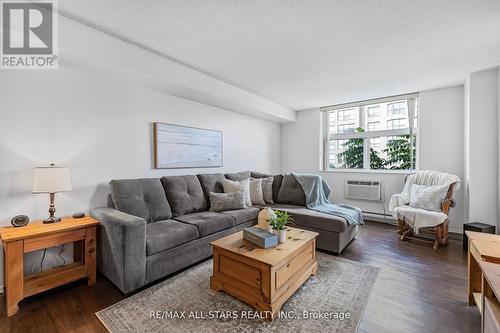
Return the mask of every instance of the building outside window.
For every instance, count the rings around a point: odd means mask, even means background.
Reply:
[[[407,105],[406,101],[399,101],[399,102],[387,104],[387,112],[388,116],[397,115],[407,114]]]
[[[388,130],[395,129],[399,129],[403,128],[408,127],[408,123],[407,119],[403,118],[396,118],[398,119],[393,119],[387,120],[387,128]]]
[[[378,106],[374,106],[376,107],[369,107],[367,108],[367,112],[368,118],[379,117],[380,115],[380,107]]]
[[[417,158],[416,136],[418,135],[418,93],[400,96],[327,107],[322,108],[325,119],[325,143],[324,170],[349,169],[386,170],[415,170]]]
[[[370,131],[379,130],[380,128],[380,122],[368,122],[368,125],[367,130]]]
[[[355,131],[355,124],[353,123],[349,123],[351,124],[346,124],[338,125],[337,128],[337,133],[350,133]]]
[[[353,109],[349,109],[351,110],[346,110],[338,111],[337,114],[337,118],[339,122],[346,121],[351,121],[355,119],[355,110]]]

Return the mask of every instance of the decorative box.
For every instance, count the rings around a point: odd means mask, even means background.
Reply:
[[[274,246],[278,244],[278,236],[274,234],[255,226],[254,227],[250,227],[243,230],[243,238],[248,241],[253,243],[263,248],[268,248]]]

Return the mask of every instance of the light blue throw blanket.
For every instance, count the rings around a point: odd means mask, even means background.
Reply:
[[[350,225],[364,224],[361,210],[355,206],[343,204],[336,205],[331,203],[328,199],[331,192],[331,190],[329,186],[323,178],[317,175],[309,174],[302,174],[292,173],[301,186],[306,196],[306,205],[309,209],[344,218],[347,220]]]

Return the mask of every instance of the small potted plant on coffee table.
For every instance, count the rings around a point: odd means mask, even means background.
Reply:
[[[292,224],[293,224],[293,219],[288,212],[277,210],[276,210],[274,216],[271,216],[268,220],[269,225],[272,227],[274,233],[278,235],[278,239],[279,243],[284,243],[286,240],[286,226]]]

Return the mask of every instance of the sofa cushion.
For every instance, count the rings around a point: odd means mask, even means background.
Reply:
[[[171,218],[172,216],[171,208],[168,202],[163,188],[159,179],[155,178],[147,178],[145,179],[131,179],[111,180],[110,185],[111,197],[115,208],[123,212],[143,218],[148,222],[164,220]]]
[[[207,210],[208,204],[198,179],[195,175],[187,175],[183,176],[167,176],[161,178],[162,183],[165,190],[166,196],[171,207],[173,216],[180,216],[186,214]]]
[[[175,217],[176,220],[193,226],[197,227],[200,238],[232,227],[234,220],[232,216],[221,214],[222,213],[204,211],[206,212],[199,212]]]
[[[197,228],[194,226],[169,219],[169,220],[154,222],[146,225],[146,255],[149,256],[159,252],[173,248],[198,238],[199,236]]]
[[[271,175],[263,173],[251,171],[251,177],[254,178],[262,178],[273,177],[273,186],[272,184],[273,192],[273,200],[276,204],[278,201],[278,196],[280,188],[282,183],[283,177],[284,176],[280,174],[278,175]]]
[[[212,193],[222,193],[224,192],[222,184],[222,181],[225,179],[224,174],[220,173],[216,173],[218,174],[201,174],[197,175],[197,176],[199,180],[203,191],[207,200],[209,200],[209,194]]]
[[[246,222],[256,219],[260,211],[258,208],[252,207],[236,210],[231,210],[220,212],[223,214],[229,215],[233,217],[234,219],[234,226],[239,225]]]
[[[231,173],[225,174],[225,178],[226,178],[233,181],[238,181],[250,178],[251,176],[251,175],[250,171],[246,171],[242,172],[236,173]]]
[[[345,218],[340,217],[308,209],[307,207],[293,205],[281,204],[270,205],[271,209],[286,211],[291,215],[294,220],[294,222],[298,227],[303,226],[310,227],[316,229],[337,232],[342,232],[349,228],[350,226]]]
[[[304,206],[306,205],[306,200],[304,192],[301,186],[298,182],[293,175],[285,175],[281,184],[280,190],[279,191],[277,203]]]

